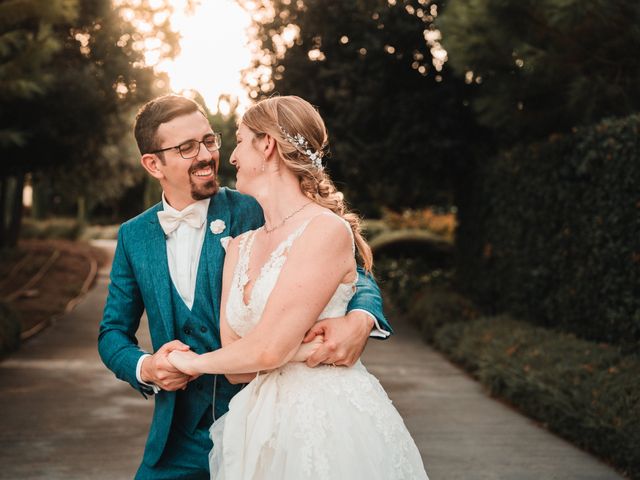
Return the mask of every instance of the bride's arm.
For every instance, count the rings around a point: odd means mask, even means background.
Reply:
[[[239,239],[235,238],[228,244],[223,271],[220,317],[220,325],[221,345],[224,347],[242,338],[232,330],[228,323],[226,315],[226,306],[230,287],[238,259],[239,249]],[[306,361],[310,355],[314,353],[323,341],[323,335],[318,335],[310,342],[301,344],[291,361],[302,362]],[[230,383],[235,384],[247,383],[255,378],[256,372],[251,373],[228,373],[224,375]]]
[[[273,369],[281,366],[294,357],[307,330],[313,325],[341,282],[355,268],[350,235],[343,225],[334,218],[322,215],[311,222],[305,231],[292,247],[258,325],[245,337],[233,340],[227,335],[226,342],[232,340],[221,349],[201,355],[175,355],[169,359],[178,368],[188,374],[205,373],[215,374],[248,373]],[[225,269],[223,280],[223,300],[228,297],[232,272],[230,267]],[[229,327],[223,325],[225,302],[221,314],[221,329]]]

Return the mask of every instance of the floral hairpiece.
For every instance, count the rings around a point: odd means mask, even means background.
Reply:
[[[277,125],[286,139],[290,143],[299,151],[309,158],[314,166],[321,171],[323,167],[321,161],[323,154],[321,151],[312,151],[309,143],[306,138],[299,133],[293,136],[282,127],[283,126]]]

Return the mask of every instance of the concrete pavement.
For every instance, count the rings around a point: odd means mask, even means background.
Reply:
[[[142,453],[153,405],[124,383],[119,381],[102,364],[96,351],[96,336],[108,285],[108,267],[100,272],[95,286],[75,310],[23,346],[21,350],[0,363],[0,479],[132,479]],[[413,435],[421,451],[431,480],[527,480],[531,479],[594,480],[612,480],[623,478],[606,465],[541,428],[509,407],[486,396],[481,386],[422,342],[410,327],[396,323],[397,334],[385,342],[369,341],[364,360],[369,369],[380,378]],[[141,340],[148,345],[147,327],[143,323]],[[113,248],[113,244],[105,243],[106,248]]]

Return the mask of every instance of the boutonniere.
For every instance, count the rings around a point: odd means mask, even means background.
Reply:
[[[210,223],[210,229],[213,234],[219,234],[223,232],[226,228],[226,225],[224,221],[220,219],[216,219]]]

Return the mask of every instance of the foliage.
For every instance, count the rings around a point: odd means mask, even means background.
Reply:
[[[593,127],[580,129],[569,135],[551,137],[549,141],[515,149],[486,162],[473,195],[475,208],[460,221],[458,279],[462,287],[480,304],[495,311],[507,311],[546,326],[556,326],[590,339],[616,343],[630,350],[637,349],[640,339],[640,297],[637,293],[640,277],[640,115],[618,120],[606,120]]]
[[[119,2],[118,8],[112,8],[110,1],[82,1],[79,19],[73,25],[64,50],[58,58],[59,80],[47,95],[48,117],[56,120],[56,128],[51,132],[57,139],[47,139],[48,147],[58,147],[57,161],[52,168],[40,168],[42,174],[34,179],[63,195],[72,192],[87,199],[89,210],[99,203],[108,203],[117,200],[126,190],[142,180],[143,173],[139,166],[139,155],[131,132],[135,113],[140,104],[159,93],[158,81],[166,83],[166,79],[157,75],[145,62],[141,45],[148,38],[155,36],[166,50],[165,55],[171,55],[176,47],[176,35],[169,29],[168,18],[156,24],[149,20],[151,31],[144,36],[138,29],[135,21],[124,21],[123,17],[131,8],[132,2]],[[161,2],[159,6],[141,5],[136,11],[140,22],[146,15],[168,13],[169,7]],[[80,94],[82,101],[76,100]]]
[[[432,342],[436,334],[442,326],[460,322],[467,322],[478,317],[480,312],[472,302],[447,286],[428,286],[422,289],[416,300],[409,305],[409,310],[407,314],[407,319],[419,328],[424,339],[428,342]]]
[[[55,55],[62,47],[61,39],[56,37],[54,31],[55,27],[73,20],[77,15],[77,0],[55,0],[44,3],[33,0],[11,0],[0,3],[0,101],[3,105],[16,100],[29,100],[41,94],[54,79],[46,69]],[[27,140],[27,131],[11,123],[11,117],[16,113],[3,108],[0,112],[0,148],[24,145]]]
[[[20,343],[20,335],[21,325],[16,314],[9,306],[4,303],[0,302],[0,357],[7,353],[8,353],[17,349]]]
[[[640,383],[637,373],[640,369],[640,359],[635,355],[623,355],[617,349],[607,345],[581,340],[570,334],[563,334],[515,320],[508,316],[482,317],[470,322],[445,323],[437,332],[434,341],[436,346],[467,368],[496,395],[509,400],[529,415],[545,424],[552,430],[608,460],[634,478],[640,478]]]
[[[222,146],[219,151],[220,161],[218,176],[221,185],[235,187],[236,170],[229,161],[236,144],[236,135],[238,112],[237,114],[238,102],[228,95],[222,95],[219,100],[219,106],[215,114],[207,111],[210,123],[215,131],[221,133],[222,137]],[[220,105],[223,101],[229,105],[229,113],[223,114]],[[204,99],[196,99],[201,105],[205,105]]]
[[[395,309],[402,313],[412,309],[416,302],[420,302],[425,287],[436,288],[440,286],[448,285],[451,281],[453,272],[450,268],[449,256],[439,251],[432,251],[424,245],[409,248],[405,245],[397,244],[375,255],[374,260],[374,271],[376,279],[385,295],[385,299],[394,304]]]
[[[432,24],[443,2],[426,0],[395,2],[384,0],[362,0],[351,2],[310,0],[295,2],[284,0],[264,1],[254,13],[256,62],[245,82],[254,98],[276,94],[296,94],[316,105],[328,125],[331,145],[328,168],[349,200],[362,212],[377,215],[380,204],[396,209],[431,204],[452,204],[453,180],[469,161],[470,153],[467,145],[477,133],[465,105],[467,89],[463,82],[455,79],[444,63],[444,53],[439,46],[439,33]]]
[[[19,141],[0,143],[0,172],[3,177],[14,175],[18,185],[22,185],[25,174],[30,173],[35,184],[42,183],[44,192],[53,191],[60,195],[73,198],[79,197],[80,205],[90,208],[96,203],[112,201],[140,179],[139,168],[133,166],[135,146],[130,132],[134,113],[138,105],[155,95],[167,80],[158,78],[150,66],[146,65],[143,47],[150,38],[159,46],[159,55],[166,56],[172,55],[177,45],[177,36],[169,29],[168,16],[171,10],[168,1],[98,0],[54,1],[44,9],[41,2],[15,0],[1,6],[15,6],[17,14],[0,23],[8,31],[25,29],[29,32],[17,48],[6,50],[12,55],[10,63],[22,66],[38,65],[39,70],[24,68],[16,78],[37,79],[35,88],[28,89],[30,95],[18,95],[8,82],[0,82],[2,105],[0,112],[0,129],[20,132]],[[20,222],[19,198],[14,197],[15,206],[11,208],[9,244],[15,242]],[[41,12],[57,8],[66,13],[57,17],[55,22],[40,18]],[[40,43],[42,25],[46,25],[48,56],[40,61],[43,48]],[[40,205],[48,205],[50,199],[41,199]],[[0,58],[0,69],[7,66]],[[0,55],[4,45],[0,36]],[[2,235],[2,244],[8,240]]]
[[[424,229],[448,239],[453,240],[456,226],[456,222],[455,209],[444,211],[431,207],[421,209],[409,209],[405,210],[400,213],[384,208],[382,218],[390,227],[395,229],[406,228]]]
[[[640,58],[637,54],[640,49],[640,2],[628,0],[472,0],[463,2],[451,2],[436,22],[443,33],[443,43],[454,69],[470,83],[479,84],[473,104],[481,123],[489,127],[506,142],[527,142],[545,137],[549,133],[566,131],[575,126],[595,123],[606,116],[631,114],[640,110]]]

